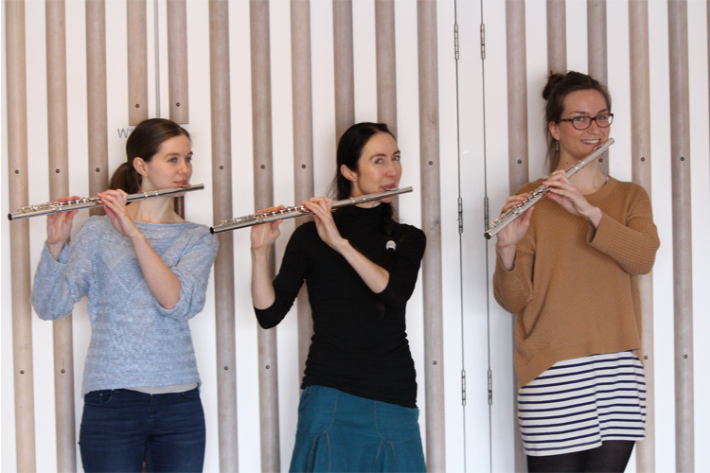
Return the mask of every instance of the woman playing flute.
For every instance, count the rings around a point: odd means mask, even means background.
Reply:
[[[504,212],[528,197],[530,191],[542,184],[549,186],[551,193],[497,234],[494,291],[497,301],[508,311],[517,314],[515,363],[519,381],[518,402],[520,428],[530,472],[583,471],[623,472],[636,441],[644,438],[646,392],[643,368],[638,356],[641,345],[641,309],[637,276],[651,271],[659,244],[649,198],[644,188],[603,174],[597,159],[568,179],[565,172],[608,139],[613,117],[609,92],[589,75],[571,71],[564,74],[551,74],[544,90],[550,177],[525,185],[505,202]]]
[[[297,227],[288,244],[279,273],[273,281],[270,277],[268,255],[279,234],[279,221],[252,227],[252,294],[258,322],[266,329],[276,325],[286,316],[305,279],[313,316],[314,330],[302,384],[296,441],[290,471],[425,471],[416,404],[416,374],[406,335],[405,307],[414,289],[425,246],[425,236],[420,229],[395,222],[389,199],[340,208],[332,215],[330,198],[318,197],[302,203],[314,216],[314,220]],[[394,137],[385,124],[359,123],[347,130],[340,140],[337,151],[337,172],[334,182],[338,200],[397,188],[401,174],[400,152]]]
[[[88,218],[67,246],[75,211],[48,215],[47,239],[36,274],[31,302],[41,319],[55,320],[70,314],[75,303],[87,295],[92,335],[85,366],[83,384],[84,406],[79,441],[83,466],[86,472],[141,472],[145,459],[149,472],[202,471],[205,447],[205,421],[198,388],[200,383],[188,321],[203,309],[208,278],[217,249],[217,241],[206,226],[187,222],[173,211],[172,197],[160,197],[126,204],[126,196],[131,193],[172,188],[188,184],[192,173],[192,153],[189,133],[174,122],[163,119],[150,119],[139,124],[129,136],[126,146],[128,160],[112,175],[110,190],[97,194],[105,206],[106,215]]]

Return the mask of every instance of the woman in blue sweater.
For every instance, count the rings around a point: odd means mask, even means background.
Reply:
[[[315,221],[298,226],[288,243],[278,276],[272,281],[269,275],[268,255],[279,234],[279,221],[254,227],[252,231],[252,294],[258,320],[264,329],[277,325],[287,314],[305,279],[312,311],[314,330],[302,384],[297,436],[290,471],[426,471],[418,423],[416,374],[406,335],[405,305],[414,289],[426,241],[422,231],[412,226],[396,223],[388,199],[342,208],[332,215],[330,199],[319,197],[303,203],[313,214]],[[400,152],[393,136],[385,124],[359,123],[347,130],[338,144],[336,186],[338,200],[381,192],[398,187],[401,174]]]
[[[49,215],[47,223],[47,239],[35,277],[31,302],[41,319],[55,320],[70,314],[75,303],[87,295],[92,336],[86,360],[83,384],[84,406],[79,440],[84,471],[141,472],[144,459],[150,472],[202,471],[205,446],[205,423],[198,387],[200,383],[188,321],[203,309],[208,278],[217,249],[217,241],[206,226],[186,222],[174,211],[172,197],[159,197],[127,204],[126,197],[131,193],[172,188],[188,184],[192,173],[192,152],[188,132],[173,122],[163,119],[149,119],[137,126],[128,139],[126,147],[128,160],[112,175],[110,190],[98,194],[106,209],[106,216],[90,217],[67,245],[76,211]]]

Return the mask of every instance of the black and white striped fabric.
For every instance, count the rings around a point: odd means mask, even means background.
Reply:
[[[645,435],[646,401],[646,384],[642,365],[637,356],[630,352],[608,354],[592,356],[558,362],[527,385],[519,389],[518,396],[519,420],[525,452],[531,456],[548,456],[592,449],[600,446],[604,440],[643,440]]]

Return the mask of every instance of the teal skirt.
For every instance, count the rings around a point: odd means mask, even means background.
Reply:
[[[309,386],[303,391],[300,401],[296,441],[289,472],[425,472],[426,468],[418,422],[419,410],[363,398],[345,393],[336,389],[320,386]]]

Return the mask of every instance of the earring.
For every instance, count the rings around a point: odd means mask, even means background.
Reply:
[[[555,141],[555,151],[559,151],[560,147],[559,149],[559,141]]]

